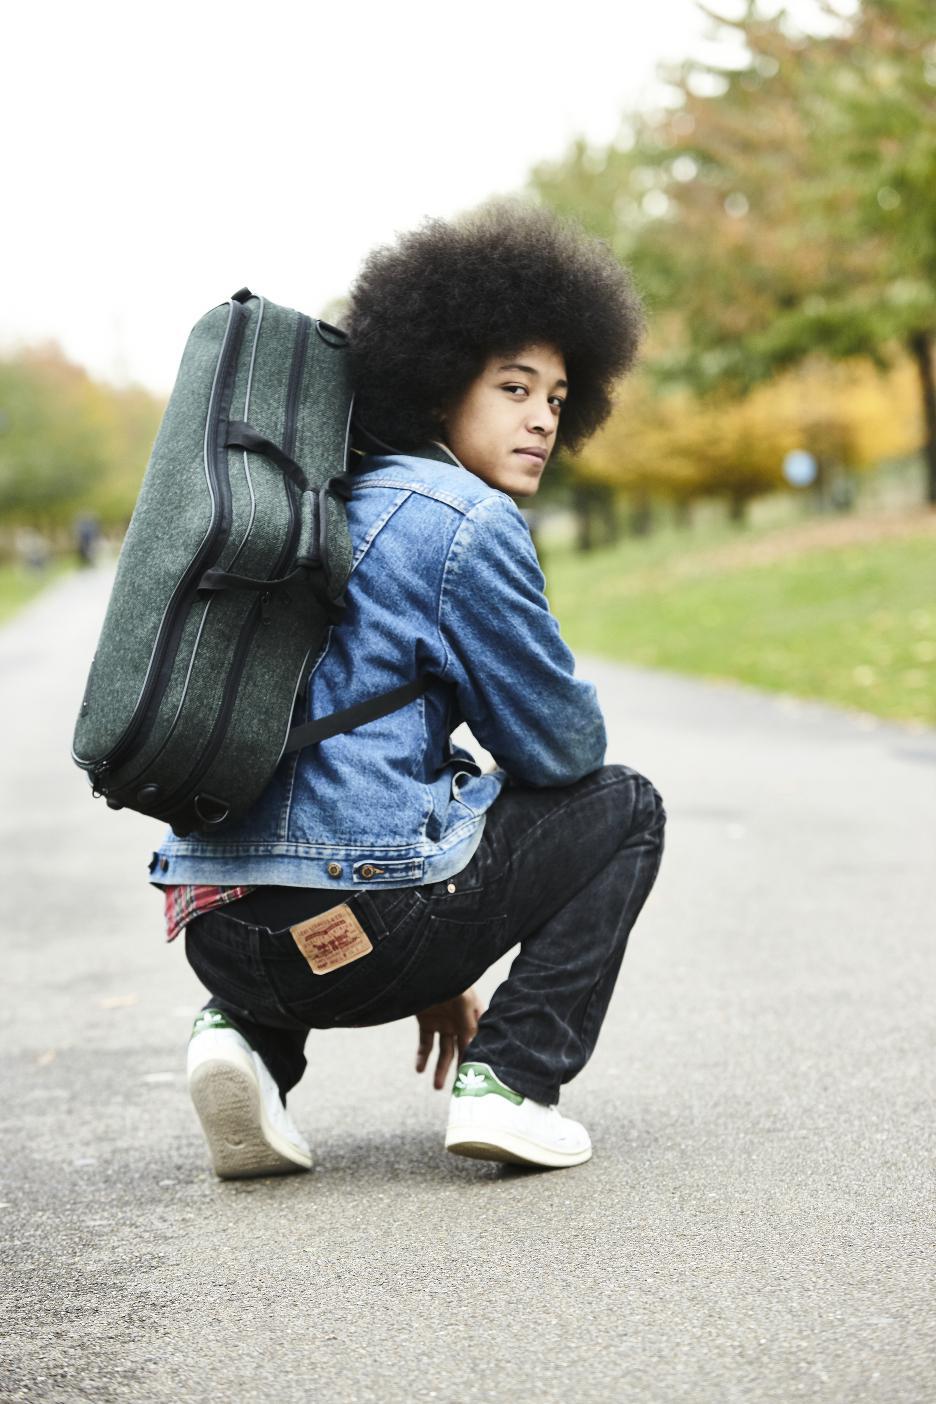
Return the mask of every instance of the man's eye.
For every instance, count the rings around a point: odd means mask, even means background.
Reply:
[[[527,387],[521,384],[513,384],[502,387],[509,392],[516,390],[521,390],[527,393]],[[560,396],[552,396],[550,398],[560,410],[566,401]]]

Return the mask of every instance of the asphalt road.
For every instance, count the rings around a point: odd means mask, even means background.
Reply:
[[[106,596],[108,577],[95,571],[56,586],[0,633],[3,719],[2,765],[3,1183],[0,1190],[5,1308],[0,1389],[2,1400],[269,1401],[638,1402],[930,1401],[933,1397],[933,995],[936,960],[936,735],[746,689],[580,659],[578,672],[597,681],[612,737],[608,757],[644,771],[662,793],[669,817],[662,872],[635,929],[596,1056],[563,1096],[563,1108],[590,1126],[594,1159],[572,1171],[532,1172],[452,1157],[441,1149],[447,1098],[414,1073],[415,1022],[311,1035],[309,1072],[289,1104],[319,1156],[315,1172],[282,1180],[220,1183],[211,1173],[182,1072],[190,1019],[203,998],[181,946],[164,946],[158,894],[148,887],[146,864],[162,826],[94,802],[67,752]],[[504,973],[505,962],[486,977],[485,995]]]

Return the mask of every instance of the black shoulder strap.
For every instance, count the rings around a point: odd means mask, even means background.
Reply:
[[[283,754],[288,754],[341,732],[351,730],[364,723],[378,718],[402,707],[426,690],[429,680],[425,675],[415,681],[323,717],[293,728],[289,732]]]
[[[424,458],[460,467],[464,467],[450,449],[439,440],[428,440],[416,449],[405,449],[391,445],[370,430],[355,416],[352,421],[352,453],[359,457],[387,455],[397,455]]]
[[[424,458],[454,466],[464,467],[450,449],[439,441],[433,440],[426,443],[413,452],[412,456]]]

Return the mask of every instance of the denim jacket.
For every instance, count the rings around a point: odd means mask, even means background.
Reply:
[[[167,835],[149,868],[153,884],[268,884],[341,889],[418,886],[454,875],[467,864],[481,840],[486,813],[507,779],[529,786],[568,785],[603,764],[607,736],[594,685],[574,676],[574,661],[543,593],[545,582],[526,521],[513,500],[462,466],[445,446],[432,444],[417,455],[369,454],[359,464],[347,513],[353,556],[342,621],[330,627],[310,674],[305,719],[320,717],[428,673],[428,690],[398,710],[284,757],[266,789],[244,817],[215,837]],[[451,732],[464,720],[498,766],[485,774],[469,752],[452,744]]]

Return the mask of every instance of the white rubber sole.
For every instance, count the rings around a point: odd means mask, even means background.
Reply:
[[[445,1148],[452,1153],[472,1158],[548,1168],[562,1168],[583,1163],[592,1157],[591,1145],[582,1150],[562,1152],[514,1133],[498,1129],[484,1132],[476,1126],[450,1127],[445,1136]]]
[[[265,1117],[258,1082],[244,1069],[225,1059],[208,1059],[198,1064],[189,1075],[189,1090],[208,1145],[215,1174],[222,1178],[240,1178],[290,1173],[311,1168],[312,1159],[283,1139]]]

